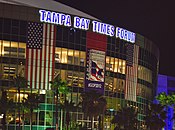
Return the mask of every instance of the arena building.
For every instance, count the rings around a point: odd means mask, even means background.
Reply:
[[[105,128],[111,130],[111,126],[110,122],[114,113],[121,108],[127,106],[135,107],[139,113],[138,118],[140,122],[138,125],[140,129],[145,129],[144,117],[146,113],[146,109],[148,105],[152,100],[156,92],[158,68],[159,64],[159,50],[152,42],[143,36],[123,28],[106,23],[94,17],[58,2],[45,0],[40,1],[30,0],[10,0],[8,1],[0,0],[0,88],[5,88],[8,92],[8,98],[17,101],[18,97],[17,89],[14,85],[14,76],[19,75],[26,78],[30,87],[21,89],[20,98],[26,97],[30,91],[35,92],[40,94],[43,100],[40,104],[39,108],[33,112],[33,129],[42,130],[55,127],[53,116],[55,110],[54,103],[54,98],[52,94],[49,82],[55,77],[53,76],[60,74],[62,79],[67,81],[68,86],[72,88],[70,93],[66,95],[68,100],[73,100],[77,105],[80,101],[80,93],[89,90],[96,90],[105,95],[107,102],[107,109],[112,113],[105,116]],[[84,116],[81,111],[71,112],[71,127],[78,125],[82,125],[89,122],[89,119],[84,120]],[[17,112],[8,116],[8,129],[16,129]],[[29,129],[29,124],[25,123],[24,119],[20,119],[23,121],[25,130]],[[97,125],[97,119],[94,119],[94,129]],[[58,122],[62,122],[60,118]]]

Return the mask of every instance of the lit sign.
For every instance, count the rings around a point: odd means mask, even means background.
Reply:
[[[74,18],[74,27],[77,28],[87,30],[89,30],[90,20],[89,19],[81,18],[80,18],[76,16]]]
[[[59,13],[42,10],[39,10],[40,16],[40,21],[43,22],[51,23],[61,25],[67,26],[71,26],[71,16],[70,15],[66,15],[62,13]]]
[[[133,43],[135,43],[135,33],[132,32],[124,29],[122,28],[117,27],[116,30],[116,37],[118,38],[119,36],[119,38],[127,41]]]
[[[114,35],[117,38],[133,43],[135,43],[135,33],[132,32],[124,29],[123,28],[115,27],[112,25],[108,24],[93,20],[92,23],[90,19],[85,18],[81,18],[77,16],[74,16],[73,21],[73,25],[72,22],[71,15],[69,15],[61,13],[54,12],[43,10],[39,10],[40,16],[40,21],[43,22],[59,25],[68,26],[66,27],[74,26],[72,27],[84,30],[89,30],[91,25],[92,27],[92,31],[97,33],[102,34],[113,37]]]
[[[97,32],[98,33],[107,35],[112,36],[114,36],[114,29],[115,29],[113,25],[108,25],[110,24],[103,23],[96,21],[92,21],[93,25],[93,32]]]

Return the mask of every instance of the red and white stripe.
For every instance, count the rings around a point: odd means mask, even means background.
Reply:
[[[43,24],[43,38],[42,49],[35,49],[27,48],[26,53],[26,77],[29,82],[30,87],[36,89],[50,89],[49,81],[51,81],[53,77],[54,71],[54,60],[55,50],[56,34],[56,27],[55,25],[47,24]]]
[[[133,65],[131,66],[127,66],[126,69],[126,82],[125,86],[126,84],[125,89],[125,99],[128,100],[137,102],[136,101],[136,95],[137,85],[137,81],[138,65],[138,58],[139,50],[139,46],[135,45],[134,44],[134,48],[133,52],[134,50],[133,54],[134,52],[133,57]]]

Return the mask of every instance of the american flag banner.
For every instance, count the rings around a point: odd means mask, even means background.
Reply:
[[[104,35],[103,35],[88,31],[86,34],[86,63],[85,80],[85,91],[89,91],[93,90],[97,91],[102,94],[104,94],[104,90],[105,72],[105,65],[106,55],[107,41],[107,37]]]
[[[127,44],[126,57],[126,65],[131,66],[133,66],[133,57],[134,45],[132,44],[127,43],[126,46]]]
[[[139,50],[139,46],[135,45],[131,45],[133,46],[133,53],[132,62],[130,60],[128,65],[126,60],[126,76],[125,91],[125,99],[128,100],[136,102],[136,98],[137,82],[137,75],[138,69],[137,71],[138,67],[138,58]],[[128,47],[131,48],[132,48],[132,47]],[[130,64],[132,63],[132,65]]]
[[[55,49],[56,29],[55,25],[30,22],[28,24],[28,35],[27,40],[26,59],[26,78],[28,81],[31,88],[38,89],[50,89],[50,86],[49,81],[51,81],[53,77],[54,73],[54,61]]]

